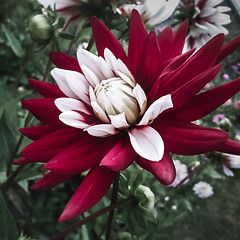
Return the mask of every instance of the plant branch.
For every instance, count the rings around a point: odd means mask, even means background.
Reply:
[[[132,199],[130,198],[128,198],[115,203],[109,206],[104,208],[93,214],[75,223],[64,230],[51,237],[51,239],[49,240],[57,240],[61,239],[69,233],[80,227],[85,224],[106,213],[120,207],[121,206],[130,200]]]
[[[114,180],[112,192],[111,204],[114,204],[115,203],[117,199],[118,190],[119,184],[120,174],[119,172],[116,176],[115,180]],[[114,210],[113,210],[109,212],[108,223],[107,222],[106,238],[104,239],[108,240],[110,239],[112,224],[114,216]]]
[[[95,40],[94,41],[94,36],[92,35],[89,41],[88,45],[86,49],[88,51],[90,51],[93,45]]]

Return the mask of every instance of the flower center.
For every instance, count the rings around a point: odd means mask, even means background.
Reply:
[[[136,122],[139,115],[140,110],[136,99],[133,94],[133,89],[134,87],[129,84],[125,81],[119,77],[114,77],[106,80],[102,80],[94,89],[94,93],[98,104],[107,116],[112,115],[114,116],[120,114],[124,113],[127,121],[130,125]]]

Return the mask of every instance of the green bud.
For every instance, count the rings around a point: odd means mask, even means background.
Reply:
[[[155,198],[154,194],[149,187],[143,186],[144,185],[139,185],[136,191],[135,195],[138,200],[139,203],[144,207],[149,210],[152,210],[154,207]]]
[[[46,16],[42,14],[41,14],[34,16],[31,20],[29,24],[29,31],[32,39],[38,43],[41,44],[46,44],[51,41],[51,38],[53,34],[53,29],[51,24]]]

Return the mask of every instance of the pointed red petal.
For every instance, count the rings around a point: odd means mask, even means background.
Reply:
[[[66,97],[66,95],[60,90],[58,86],[54,84],[48,83],[33,79],[29,79],[29,84],[40,94],[44,97],[47,98],[55,98]]]
[[[184,84],[179,88],[171,94],[174,108],[175,108],[187,102],[193,97],[209,82],[216,76],[219,71],[220,71],[221,67],[222,66],[218,65],[216,66],[211,68],[200,74],[194,78],[190,81]]]
[[[224,143],[224,144],[217,149],[217,151],[231,154],[240,155],[240,142],[229,139]]]
[[[83,137],[64,151],[60,153],[50,160],[44,167],[57,173],[62,174],[75,174],[83,172],[91,168],[95,165],[100,161],[100,150],[99,145],[100,143],[98,139],[93,137],[89,135],[84,135],[84,137]]]
[[[109,152],[106,155],[103,159],[100,164],[100,166],[104,166],[114,171],[121,171],[127,168],[135,159],[136,154],[131,145],[128,138],[127,139],[125,135],[122,139],[119,139]]]
[[[83,133],[80,130],[72,128],[66,128],[58,130],[46,136],[41,138],[30,144],[26,147],[21,152],[23,156],[30,159],[34,162],[40,161],[41,162],[46,162],[58,154],[63,151],[76,141]]]
[[[174,33],[173,48],[171,50],[171,57],[173,57],[177,56],[181,54],[184,46],[186,37],[188,30],[188,24],[189,26],[188,20],[185,20],[184,22],[180,24],[178,28]]]
[[[39,125],[41,126],[37,126],[22,128],[20,128],[19,131],[23,134],[29,138],[33,140],[36,140],[40,138],[44,137],[44,136],[49,134],[56,130],[57,129],[53,126],[47,125]]]
[[[167,91],[173,91],[179,87],[207,69],[212,66],[222,45],[222,43],[224,39],[224,35],[223,34],[219,34],[213,38],[199,50],[190,58],[178,69],[177,69],[171,73],[165,78],[161,81],[160,89],[171,89]],[[167,94],[160,91],[158,92],[161,96]]]
[[[159,36],[157,40],[158,42],[159,47],[161,52],[161,59],[163,62],[170,58],[171,51],[173,44],[174,34],[172,28],[169,26],[167,26]]]
[[[104,167],[100,167],[98,166],[90,171],[80,185],[68,203],[63,212],[59,220],[61,222],[68,220],[77,216],[78,215],[83,213],[88,210],[101,200],[101,199],[106,193],[110,187],[116,175],[116,172],[110,170]]]
[[[59,174],[52,172],[50,172],[47,174],[30,187],[30,189],[35,190],[50,187],[54,186],[67,180],[73,177],[75,175],[67,175]]]
[[[35,117],[43,123],[56,126],[62,127],[66,127],[66,125],[64,124],[59,120],[60,110],[58,110],[54,103],[55,98],[47,98],[43,99],[30,99],[22,101],[22,103],[23,107],[30,111]]]
[[[14,163],[16,165],[24,165],[32,162],[32,160],[30,160],[24,157],[21,157],[21,158],[14,160],[13,164]]]
[[[165,118],[161,118],[154,121],[153,126],[159,133],[163,139],[166,149],[171,152],[176,154],[183,155],[195,155],[205,153],[210,151],[214,151],[220,146],[227,140],[229,135],[225,132],[217,129],[206,128],[178,119]]]
[[[129,40],[128,55],[128,59],[127,64],[129,69],[135,78],[136,76],[137,68],[139,63],[140,57],[142,54],[144,43],[146,39],[148,34],[144,24],[141,17],[138,12],[139,11],[134,10],[132,11],[131,20],[129,34]]]
[[[50,58],[53,63],[59,68],[69,70],[80,72],[82,73],[78,62],[77,59],[74,58],[64,53],[58,52],[51,52],[50,54]]]
[[[165,151],[164,155],[161,161],[157,162],[153,162],[139,157],[138,158],[136,161],[140,166],[150,172],[156,177],[159,182],[165,185],[169,185],[170,184],[174,181],[176,174],[176,173],[173,161],[169,153]]]
[[[217,64],[227,57],[229,55],[240,46],[240,36],[232,40],[223,46],[220,51],[216,60],[215,64]]]
[[[114,54],[116,58],[120,58],[125,64],[126,60],[126,54],[120,43],[110,30],[99,20],[97,18],[93,17],[91,23],[92,21],[92,29],[96,45],[98,52],[99,55],[103,57],[104,55],[104,49],[107,48]]]
[[[176,109],[176,111],[171,112],[171,116],[173,116],[189,121],[194,121],[204,117],[205,116],[209,114],[220,106],[224,103],[234,95],[240,91],[240,78],[233,80],[225,84],[199,94],[196,96],[189,102],[183,105],[178,109]]]
[[[149,35],[145,42],[142,56],[141,57],[137,74],[137,78],[136,80],[140,85],[143,88],[144,92],[149,92],[149,89],[151,89],[153,84],[154,84],[159,76],[160,72],[159,71],[159,60],[161,56],[160,54],[160,50],[157,43],[156,38],[156,33],[152,31]]]

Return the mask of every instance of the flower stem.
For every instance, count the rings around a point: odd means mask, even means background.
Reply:
[[[89,41],[88,45],[86,49],[88,51],[90,51],[94,43],[94,36],[92,35]]]
[[[18,87],[23,76],[25,71],[29,64],[31,60],[31,56],[32,57],[35,44],[33,41],[29,49],[26,59],[24,63],[21,67],[16,79],[15,84],[15,88],[17,88]]]
[[[114,180],[112,192],[111,204],[114,204],[116,202],[117,198],[119,182],[120,177],[120,173],[119,172],[116,176],[115,180]],[[108,223],[107,222],[106,238],[104,239],[108,240],[110,239],[112,224],[114,216],[114,210],[113,210],[109,212]]]
[[[115,203],[109,206],[104,208],[93,214],[75,223],[64,230],[51,237],[51,239],[49,240],[57,240],[61,239],[69,233],[80,227],[85,224],[106,213],[120,207],[121,206],[130,200],[132,198],[128,198]]]

